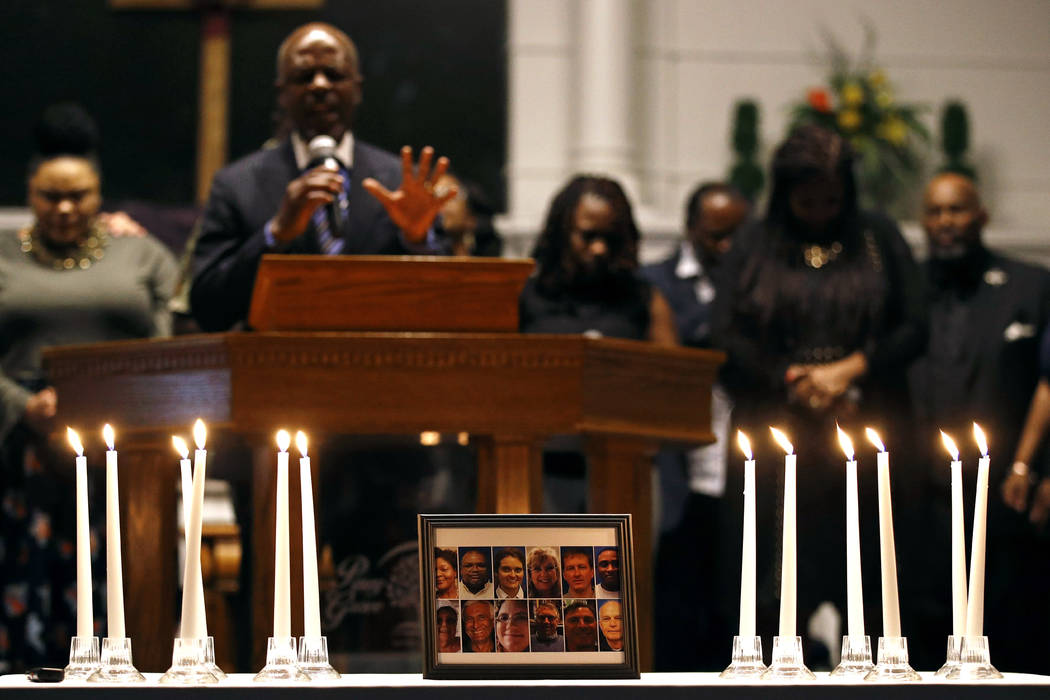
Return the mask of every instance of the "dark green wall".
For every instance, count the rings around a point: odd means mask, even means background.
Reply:
[[[182,204],[193,200],[200,28],[197,12],[112,10],[104,0],[3,0],[0,7],[0,78],[4,108],[0,110],[0,130],[8,144],[0,151],[0,206],[22,205],[25,200],[24,168],[32,149],[31,128],[44,107],[57,100],[82,102],[100,122],[106,200],[140,199]],[[329,21],[345,30],[358,44],[365,76],[365,98],[354,129],[357,137],[395,151],[405,143],[417,148],[428,143],[453,160],[453,170],[478,181],[501,203],[504,196],[503,169],[506,135],[505,3],[500,0],[329,0],[320,11],[235,11],[232,35],[230,159],[252,152],[270,135],[274,105],[274,62],[277,45],[296,25],[313,20]]]

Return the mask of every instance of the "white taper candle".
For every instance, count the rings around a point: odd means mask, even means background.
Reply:
[[[291,625],[289,529],[288,466],[288,449],[290,442],[288,431],[282,430],[277,433],[277,442],[280,450],[277,461],[275,535],[275,572],[274,597],[273,637],[277,639],[291,637]]]
[[[744,465],[744,493],[742,554],[739,629],[739,637],[744,638],[755,637],[756,631],[756,508],[755,464],[748,439],[743,432],[738,431],[737,436],[739,446],[747,458]]]
[[[983,636],[984,584],[986,547],[987,505],[990,461],[986,440],[983,432],[975,422],[973,425],[974,435],[982,455],[979,461],[976,486],[970,571],[969,578],[969,596],[967,608],[965,632],[966,636]]]
[[[793,452],[793,447],[784,434],[775,428],[770,428],[776,440],[786,452],[785,459],[783,517],[780,614],[779,627],[779,636],[783,639],[796,637],[797,594],[796,475],[796,456]]]
[[[125,637],[125,624],[123,600],[118,473],[118,455],[114,445],[115,436],[112,427],[107,422],[102,431],[108,448],[106,454],[106,517],[107,563],[106,581],[107,593],[107,636],[112,639],[121,639]]]
[[[78,637],[94,637],[93,620],[90,541],[86,457],[83,456],[83,446],[76,432],[71,428],[67,428],[67,438],[77,455],[75,460],[76,490],[76,567],[77,593],[76,633]]]
[[[301,455],[300,462],[300,482],[302,509],[304,598],[304,635],[309,638],[319,638],[321,634],[321,627],[315,525],[315,518],[312,487],[311,462],[307,452],[307,437],[301,430],[296,433],[297,448]]]

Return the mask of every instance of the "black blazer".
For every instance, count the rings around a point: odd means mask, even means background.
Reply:
[[[910,367],[908,376],[915,414],[935,453],[944,458],[936,437],[938,427],[952,433],[957,442],[965,442],[967,454],[972,452],[971,421],[980,423],[994,445],[993,471],[1001,473],[1009,467],[1039,374],[1039,342],[1050,311],[1050,271],[989,252],[982,279],[969,301],[971,308],[970,322],[962,349],[963,359],[954,380],[964,388],[965,404],[953,407],[950,415],[934,415],[935,409],[926,398],[930,396],[933,381],[932,364],[938,360],[924,353]]]
[[[277,147],[256,152],[222,169],[216,174],[201,222],[200,236],[193,253],[193,278],[190,296],[192,312],[200,327],[207,331],[221,331],[246,318],[259,261],[267,249],[263,232],[264,225],[277,213],[288,183],[299,175],[290,140],[286,139]],[[373,177],[389,189],[397,189],[401,178],[401,166],[398,157],[355,139],[349,198],[349,227],[343,252],[347,254],[402,254],[406,252],[398,228],[389,218],[381,204],[361,186],[365,177]],[[311,225],[306,232],[281,251],[290,254],[320,254],[316,232]]]

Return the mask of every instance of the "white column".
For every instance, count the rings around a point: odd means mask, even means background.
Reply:
[[[622,183],[633,200],[637,202],[638,186],[635,145],[631,132],[631,114],[636,66],[632,9],[632,0],[579,0],[578,15],[578,45],[576,139],[573,161],[576,170],[610,175]]]
[[[569,155],[573,135],[572,100],[574,42],[573,4],[562,0],[508,0],[508,90],[507,177],[508,213],[499,230],[507,237],[505,255],[528,255],[533,239],[540,229],[551,198],[572,171]]]

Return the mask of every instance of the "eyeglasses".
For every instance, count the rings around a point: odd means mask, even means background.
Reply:
[[[519,625],[528,623],[528,615],[519,613],[520,614],[509,615],[504,613],[496,616],[496,621],[501,624],[505,624],[509,623]]]
[[[558,618],[556,615],[544,614],[540,614],[535,616],[536,621],[544,623],[554,622],[558,620]]]

